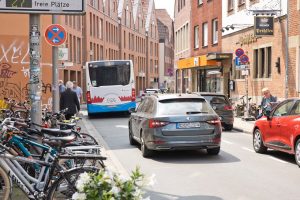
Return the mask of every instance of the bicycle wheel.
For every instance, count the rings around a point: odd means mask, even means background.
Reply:
[[[90,173],[94,173],[98,171],[99,169],[91,167],[84,167],[82,168],[77,168],[67,172],[60,177],[59,179],[54,182],[50,188],[47,196],[47,200],[62,200],[71,199],[73,194],[77,192],[76,185],[76,183],[78,179],[80,174],[85,172]]]
[[[7,174],[4,169],[0,166],[0,199],[3,200],[8,200],[10,195],[11,189],[11,184],[9,176]]]
[[[96,139],[92,136],[86,133],[80,133],[81,137],[77,137],[76,141],[83,145],[99,145],[99,144]]]

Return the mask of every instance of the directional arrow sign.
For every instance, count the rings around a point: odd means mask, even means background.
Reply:
[[[61,25],[57,24],[52,24],[46,29],[45,34],[45,38],[48,43],[53,46],[59,46],[63,44],[66,40],[67,39],[67,35],[65,29]]]

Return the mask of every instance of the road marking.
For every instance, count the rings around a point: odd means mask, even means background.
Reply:
[[[222,142],[232,145],[230,144],[235,144],[231,142],[226,140],[222,140]]]
[[[118,125],[114,126],[117,128],[121,128],[128,129],[128,126],[126,125]]]
[[[268,157],[271,159],[279,162],[285,164],[289,163],[288,162],[281,160],[277,158],[272,157]]]
[[[246,147],[242,147],[242,149],[243,149],[250,152],[254,153],[255,151]]]

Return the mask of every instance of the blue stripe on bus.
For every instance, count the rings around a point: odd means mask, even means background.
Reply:
[[[128,102],[130,103],[121,104],[113,106],[102,105],[92,104],[87,104],[87,109],[88,113],[97,113],[112,112],[116,112],[127,111],[131,108],[136,108],[136,102]]]

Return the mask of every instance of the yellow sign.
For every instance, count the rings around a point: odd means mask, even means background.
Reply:
[[[179,60],[177,64],[178,68],[179,69],[183,69],[195,67],[199,66],[199,58],[197,57],[190,57],[192,58],[188,58],[180,60]]]
[[[213,66],[217,66],[217,61],[215,60],[207,60],[207,59],[206,55],[202,55],[204,56],[194,57],[188,58],[180,60],[177,63],[178,69],[185,69],[197,67]]]

